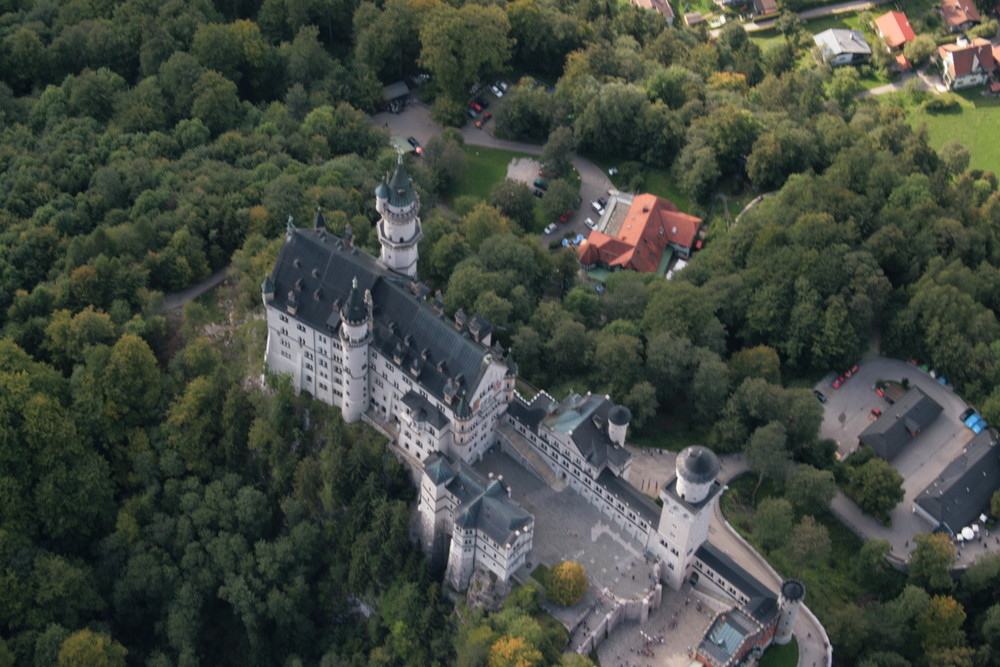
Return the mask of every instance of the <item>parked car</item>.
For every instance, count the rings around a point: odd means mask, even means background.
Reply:
[[[468,107],[477,113],[482,112],[483,110],[483,106],[474,101],[469,103]]]
[[[488,107],[488,102],[485,98],[481,97],[475,97],[474,102],[484,109]]]
[[[871,413],[875,418],[879,418],[882,414],[882,411],[878,408],[872,408]]]
[[[555,223],[550,223],[549,225],[545,227],[544,232],[545,235],[549,235],[551,234],[556,230],[557,226]]]
[[[507,91],[509,87],[507,83],[501,80],[502,81],[497,81],[495,85],[500,88],[503,92]]]
[[[607,202],[606,198],[602,197],[601,197],[597,199],[597,201],[601,206],[603,208],[607,206]]]
[[[490,88],[491,92],[497,97],[499,98],[503,96],[503,92],[500,88],[495,85],[491,85]]]
[[[566,210],[560,215],[559,222],[563,223],[567,222],[570,216],[571,216],[571,212],[570,210]]]
[[[966,419],[967,419],[975,413],[975,409],[970,407],[963,411],[960,416],[960,420],[964,423]]]
[[[604,211],[604,207],[597,201],[593,201],[591,204],[594,211],[600,215],[602,215]]]
[[[592,219],[588,217],[585,221],[586,226],[592,229],[596,229],[596,224]]]
[[[827,398],[823,393],[818,390],[813,390],[813,393],[816,398],[822,403],[826,403],[827,402]]]
[[[547,190],[547,184],[544,180],[540,179],[535,179],[533,185],[537,188],[541,190]]]
[[[541,190],[536,189],[534,190],[533,191],[533,195],[538,198],[542,198],[544,194]]]
[[[407,138],[407,142],[414,148],[420,148],[421,146],[418,140],[414,137],[411,136]]]
[[[846,379],[842,376],[832,382],[831,385],[833,389],[839,389],[843,384],[845,380]]]
[[[477,113],[474,109],[470,108],[467,108],[467,112],[470,118],[474,119],[477,117]]]

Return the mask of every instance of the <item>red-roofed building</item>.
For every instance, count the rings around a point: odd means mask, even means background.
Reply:
[[[579,247],[578,252],[581,264],[590,267],[605,267],[609,269],[627,269],[647,273],[657,272],[665,250],[669,245],[681,258],[687,258],[695,244],[702,223],[701,219],[679,211],[670,201],[648,194],[641,194],[634,198],[624,217],[618,220],[616,215],[606,233],[595,229]]]
[[[972,0],[942,0],[941,8],[943,19],[950,32],[964,32],[981,23],[981,17]]]
[[[876,19],[876,28],[878,33],[886,43],[887,47],[891,50],[902,47],[905,43],[915,39],[915,35],[905,14],[901,12],[890,11]]]
[[[996,65],[992,45],[987,39],[977,38],[970,43],[966,39],[961,39],[955,44],[947,44],[939,47],[938,51],[941,62],[943,80],[949,88],[953,90],[986,84]]]

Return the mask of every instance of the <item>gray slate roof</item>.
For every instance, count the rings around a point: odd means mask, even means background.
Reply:
[[[712,622],[698,646],[698,653],[710,660],[712,667],[727,667],[732,664],[730,661],[739,654],[745,643],[753,639],[761,630],[758,624],[738,608],[733,608],[718,615]]]
[[[426,422],[438,430],[442,429],[450,423],[446,415],[439,410],[434,404],[422,396],[411,390],[402,396],[402,403],[413,410],[414,415],[416,422]]]
[[[933,422],[942,411],[942,407],[918,388],[913,387],[904,396],[870,424],[858,437],[863,444],[870,446],[883,459],[890,461],[921,431]]]
[[[605,468],[598,477],[597,483],[625,502],[649,525],[655,529],[658,523],[661,508],[650,498],[609,470]]]
[[[614,405],[606,396],[589,394],[585,396],[571,394],[559,404],[555,411],[543,420],[544,425],[554,433],[567,433],[582,457],[590,464],[600,469],[609,463],[618,467],[625,465],[631,455],[622,447],[618,447],[607,435],[608,413]]]
[[[388,203],[393,206],[398,207],[405,207],[413,203],[417,197],[412,185],[412,180],[408,175],[403,163],[402,154],[398,160],[396,169],[388,184]]]
[[[694,445],[686,448],[680,452],[676,461],[676,471],[692,484],[703,484],[714,480],[718,475],[721,465],[717,456],[705,446]]]
[[[705,542],[696,550],[695,555],[707,566],[725,579],[748,598],[749,602],[745,605],[747,610],[756,620],[765,625],[769,623],[777,612],[777,595],[723,552],[709,542]]]
[[[836,28],[832,28],[814,35],[814,41],[827,58],[843,54],[871,55],[871,48],[860,31]]]
[[[425,461],[425,470],[436,483],[447,480],[447,490],[458,499],[453,522],[460,527],[482,531],[501,547],[512,540],[516,531],[523,530],[533,522],[533,516],[509,498],[505,484],[496,479],[488,479],[460,460],[452,462],[444,455],[434,454]]]
[[[989,508],[991,495],[1000,487],[1000,448],[991,431],[987,429],[975,436],[967,445],[962,454],[948,465],[939,476],[917,496],[916,503],[924,510],[954,534],[975,521],[979,515]]]
[[[388,270],[368,254],[352,248],[336,236],[322,230],[306,230],[290,228],[271,275],[274,291],[273,306],[286,311],[290,300],[297,300],[297,312],[292,317],[318,330],[335,334],[340,324],[339,308],[347,304],[353,281],[357,277],[359,294],[371,289],[373,304],[373,347],[394,364],[394,353],[401,357],[400,366],[427,391],[442,399],[444,386],[448,380],[461,374],[463,382],[459,397],[468,389],[477,387],[488,365],[487,356],[497,352],[473,341],[466,331],[459,331],[426,303],[414,296],[410,289],[411,279]],[[418,377],[410,370],[415,357],[420,360]]]

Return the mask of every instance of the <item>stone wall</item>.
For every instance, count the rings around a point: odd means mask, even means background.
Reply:
[[[662,585],[658,583],[655,587],[644,595],[634,599],[622,600],[616,598],[613,606],[605,615],[598,624],[585,638],[577,649],[578,654],[586,655],[596,648],[620,625],[624,622],[632,622],[645,623],[650,613],[659,607],[662,601]]]

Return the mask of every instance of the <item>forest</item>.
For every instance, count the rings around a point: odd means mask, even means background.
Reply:
[[[799,477],[770,479],[756,510],[801,522],[824,513],[824,494],[803,500],[802,486],[863,486],[866,478],[833,457],[833,443],[817,440],[822,410],[806,386],[871,351],[932,364],[992,423],[1000,423],[1000,200],[995,173],[978,171],[958,143],[935,151],[892,99],[858,101],[857,73],[804,62],[809,41],[795,21],[783,22],[789,39],[761,51],[734,22],[714,38],[616,0],[518,0],[484,4],[425,0],[168,0],[0,0],[0,591],[0,665],[431,665],[586,664],[586,658],[559,657],[559,635],[538,619],[537,592],[520,590],[504,611],[486,616],[451,603],[408,535],[412,484],[376,433],[342,424],[336,411],[298,395],[279,377],[261,378],[264,336],[258,286],[274,260],[288,216],[304,225],[319,206],[336,234],[350,224],[357,244],[375,249],[373,189],[397,159],[384,130],[370,123],[384,84],[425,71],[432,76],[420,94],[443,125],[463,120],[467,90],[483,76],[531,77],[544,85],[514,86],[494,117],[497,135],[544,143],[548,164],[566,174],[566,151],[617,161],[627,173],[664,169],[706,217],[718,193],[773,192],[732,227],[713,221],[707,247],[671,282],[631,273],[614,273],[601,294],[579,278],[575,252],[540,247],[529,188],[501,181],[485,202],[466,197],[442,207],[464,166],[461,134],[448,129],[407,164],[422,198],[421,279],[442,292],[448,310],[478,311],[495,324],[527,381],[556,395],[571,388],[606,392],[632,409],[635,441],[675,447],[678,438],[705,443],[718,452],[756,451],[762,478],[769,459],[800,463]],[[1000,630],[996,562],[984,562],[955,582],[946,575],[950,556],[931,542],[906,581],[889,573],[880,544],[866,545],[853,596],[831,602],[823,612],[840,665],[1000,665]],[[228,267],[229,287],[178,312],[164,310],[164,297]]]

